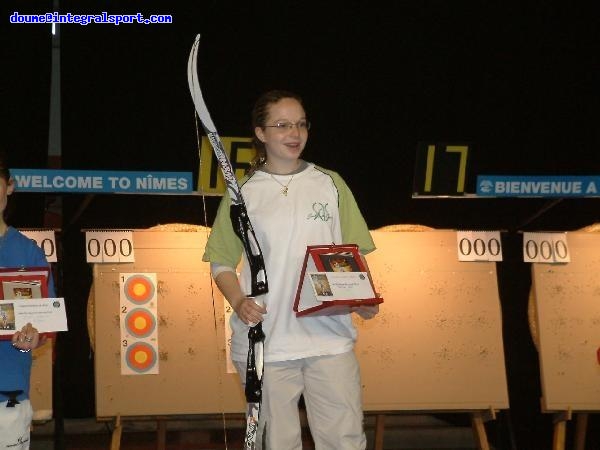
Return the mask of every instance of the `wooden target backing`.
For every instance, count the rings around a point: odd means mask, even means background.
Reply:
[[[456,232],[422,228],[411,226],[404,228],[397,226],[371,231],[378,250],[366,256],[377,292],[385,299],[378,316],[368,321],[355,317],[359,333],[356,350],[361,366],[365,410],[385,411],[402,410],[478,410],[505,409],[509,407],[502,332],[502,321],[495,262],[460,262],[458,258]]]
[[[237,375],[226,373],[223,304],[218,289],[214,287],[215,300],[213,304],[209,265],[201,261],[207,237],[207,229],[191,230],[187,231],[142,230],[133,232],[136,263],[94,264],[93,294],[90,298],[94,305],[87,310],[93,315],[93,340],[95,351],[96,413],[98,417],[203,414],[229,412],[242,413],[246,404]],[[126,296],[133,306],[125,317],[132,335],[138,334],[140,339],[123,350],[121,343],[120,278],[124,274],[134,274],[123,287]],[[158,305],[155,319],[146,309],[146,301],[154,295],[154,288]],[[121,370],[121,351],[127,352],[124,356],[134,375],[122,375]],[[157,349],[143,341],[146,335],[157,332]],[[158,364],[158,374],[145,374],[152,364]],[[143,275],[156,273],[156,286]]]
[[[534,318],[532,332],[539,354],[542,390],[542,407],[546,412],[559,411],[600,411],[600,233],[590,230],[566,233],[571,259],[569,264],[549,264],[533,263],[532,268],[532,297]]]

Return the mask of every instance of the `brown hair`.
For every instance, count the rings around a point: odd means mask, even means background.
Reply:
[[[7,185],[9,184],[11,177],[9,168],[8,164],[8,160],[6,152],[0,149],[0,179],[4,179]],[[13,208],[12,203],[9,199],[13,196],[9,196],[8,198],[6,207],[3,212],[3,219],[6,221],[9,217]]]
[[[291,98],[296,100],[303,106],[302,98],[298,95],[289,91],[281,90],[271,90],[262,94],[257,100],[254,105],[251,118],[252,120],[253,146],[257,154],[250,163],[249,173],[252,173],[266,162],[266,151],[264,143],[258,139],[254,131],[256,127],[264,128],[266,124],[267,119],[271,105],[285,98]]]
[[[3,178],[8,183],[10,179],[10,173],[9,168],[7,164],[7,159],[6,154],[4,151],[0,151],[0,178]]]

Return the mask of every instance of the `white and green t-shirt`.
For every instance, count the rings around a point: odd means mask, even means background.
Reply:
[[[338,174],[308,163],[303,170],[292,175],[273,175],[261,170],[241,180],[241,190],[252,225],[263,254],[268,281],[269,292],[261,299],[267,310],[263,323],[263,330],[266,336],[264,351],[265,362],[272,362],[343,353],[352,350],[356,336],[350,315],[296,317],[292,309],[307,245],[358,244],[362,255],[373,251],[375,247],[367,226],[349,188]],[[235,268],[242,257],[240,281],[243,291],[250,293],[251,279],[242,244],[233,230],[229,214],[230,199],[226,194],[221,203],[202,260]],[[232,360],[246,361],[248,346],[248,327],[234,314],[231,319],[232,337]],[[287,186],[287,196],[282,193],[283,186]]]

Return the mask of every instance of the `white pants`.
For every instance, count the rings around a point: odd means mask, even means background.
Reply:
[[[331,355],[265,364],[263,380],[263,394],[259,420],[259,430],[256,449],[273,450],[302,450],[301,429],[298,402],[303,393],[306,407],[308,422],[315,445],[315,450],[364,450],[366,446],[366,439],[363,427],[363,418],[359,369],[358,363],[353,351],[338,355]],[[234,362],[243,383],[245,378],[246,362]]]
[[[30,446],[30,429],[33,411],[29,400],[20,400],[20,403],[12,407],[7,407],[7,401],[0,403],[0,450],[29,450]]]

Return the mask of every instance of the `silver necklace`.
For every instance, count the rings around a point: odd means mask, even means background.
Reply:
[[[295,174],[291,176],[291,177],[287,183],[285,184],[281,183],[278,179],[275,178],[273,174],[269,173],[269,174],[273,180],[279,184],[282,188],[281,193],[285,196],[289,195],[288,194],[288,188],[293,179]]]

